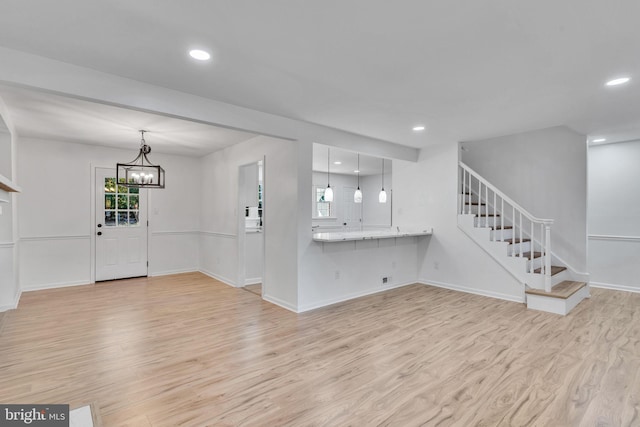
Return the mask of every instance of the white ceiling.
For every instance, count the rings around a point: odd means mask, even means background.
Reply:
[[[23,137],[40,138],[121,148],[137,149],[140,143],[140,129],[146,130],[145,139],[155,152],[196,156],[201,156],[240,142],[253,138],[255,134],[213,126],[205,124],[71,98],[19,88],[0,85],[0,97],[8,107],[11,120],[19,135]]]
[[[584,134],[607,134],[622,128],[634,131],[640,128],[640,28],[637,24],[640,6],[638,0],[548,0],[526,1],[500,0],[397,0],[305,1],[289,0],[187,1],[152,0],[93,2],[78,0],[3,0],[0,18],[0,45],[15,49],[210,98],[415,147],[445,140],[471,140],[564,124]],[[213,60],[198,64],[187,56],[187,50],[196,46],[213,52]],[[604,88],[605,80],[625,74],[634,78],[626,87]],[[427,125],[427,131],[416,134],[410,130],[415,124]]]
[[[330,172],[334,174],[357,175],[355,170],[360,170],[360,176],[371,175],[377,175],[382,173],[382,158],[360,154],[359,165],[358,169],[358,153],[324,145],[318,144],[313,144],[313,171],[322,172],[327,172],[328,166],[330,166]],[[385,174],[392,172],[392,161],[385,159]],[[330,147],[330,165],[327,164],[328,150]],[[341,164],[334,164],[338,160]]]

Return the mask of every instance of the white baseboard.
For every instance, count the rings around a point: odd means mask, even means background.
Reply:
[[[171,275],[176,274],[188,273],[199,272],[198,267],[193,267],[195,268],[184,269],[172,270],[168,270],[156,272],[149,274],[149,277],[155,277]]]
[[[288,310],[294,313],[298,313],[298,311],[295,306],[285,301],[267,294],[262,295],[263,300],[264,300],[283,308]]]
[[[304,305],[299,307],[298,313],[304,312],[324,307],[342,302],[353,299],[386,291],[418,283],[415,281],[406,282],[392,285],[353,293],[342,296]]]
[[[640,293],[640,284],[638,287],[625,285],[616,284],[612,284],[600,282],[589,282],[589,287],[608,289],[612,290],[632,292],[636,293]]]
[[[446,283],[422,278],[418,280],[418,283],[425,285],[438,287],[451,290],[474,294],[476,295],[485,296],[508,301],[520,303],[525,303],[524,290],[522,290],[523,296],[521,297],[490,291],[474,288],[470,288],[465,286]]]
[[[203,269],[199,269],[198,271],[225,284],[232,287],[236,287],[235,282],[230,279],[227,278]]]
[[[93,283],[88,279],[86,280],[70,282],[62,282],[43,284],[42,285],[28,286],[23,287],[22,291],[27,292],[58,288],[70,287],[74,286],[89,285]]]
[[[250,285],[258,284],[262,283],[262,278],[248,278],[250,279],[245,279],[245,286]]]
[[[15,298],[13,303],[9,305],[6,305],[0,306],[0,312],[2,312],[15,309],[18,307],[20,298],[21,298],[22,293],[21,289],[17,294]]]

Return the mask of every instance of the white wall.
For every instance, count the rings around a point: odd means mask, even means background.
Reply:
[[[303,202],[299,197],[298,182],[298,152],[300,143],[260,136],[206,156],[201,161],[203,187],[201,192],[202,204],[201,217],[202,229],[200,247],[200,270],[233,286],[242,285],[245,281],[238,278],[245,272],[239,266],[239,253],[244,253],[244,242],[239,242],[239,238],[245,238],[244,233],[240,234],[239,219],[244,223],[244,212],[238,212],[238,187],[240,166],[259,161],[264,157],[264,216],[263,221],[265,245],[265,274],[263,278],[263,294],[266,299],[295,311],[298,305],[297,274],[297,226],[299,205]]]
[[[417,279],[424,283],[516,301],[522,301],[524,292],[520,284],[485,252],[457,227],[458,151],[457,143],[451,142],[427,147],[421,151],[420,159],[417,163],[394,160],[393,176],[394,190],[394,207],[393,226],[406,227],[433,227],[435,233],[430,237],[421,237],[417,244]]]
[[[553,219],[551,243],[552,252],[565,262],[577,273],[587,273],[586,201],[587,193],[586,185],[587,181],[586,137],[565,127],[556,127],[547,129],[462,144],[467,151],[462,151],[461,156],[463,161],[482,176],[536,217]]]
[[[636,183],[640,182],[640,169],[637,164],[640,159],[640,140],[622,143],[599,145],[589,147],[588,190],[589,268],[593,285],[640,292],[640,201],[635,190]]]
[[[91,239],[93,234],[91,212],[94,201],[91,196],[92,166],[115,166],[116,162],[134,158],[137,147],[125,150],[46,140],[21,139],[18,149],[18,175],[23,190],[19,203],[19,271],[22,290],[88,283],[92,281]],[[153,153],[151,159],[165,168],[167,176],[165,190],[149,190],[149,247],[149,275],[197,270],[200,199],[200,165],[198,159]]]

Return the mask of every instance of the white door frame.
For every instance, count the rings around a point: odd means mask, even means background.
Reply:
[[[262,158],[245,164],[239,165],[237,169],[237,257],[237,262],[236,287],[244,287],[246,276],[246,256],[245,249],[246,245],[245,216],[244,214],[246,206],[242,206],[243,204],[240,197],[242,177],[242,168],[246,166],[250,166],[262,161],[263,174],[262,187],[262,246],[261,250],[263,259],[261,292],[263,297],[265,295],[266,283],[265,277],[266,265],[265,247],[266,241],[266,198],[266,180],[266,155]]]
[[[90,283],[95,285],[96,281],[96,200],[96,169],[108,169],[115,170],[116,168],[112,165],[107,165],[90,163],[90,228],[89,232],[90,238]],[[149,240],[151,233],[151,223],[149,220],[149,225],[147,228],[147,260],[149,264],[147,271],[148,276],[150,276],[149,271],[151,264],[149,259],[150,255]],[[147,202],[144,208],[146,211],[147,221],[149,217],[149,207],[151,199],[151,192],[147,192]]]

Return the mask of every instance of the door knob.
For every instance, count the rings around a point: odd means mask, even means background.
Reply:
[[[96,235],[101,236],[102,234],[102,232],[100,231],[96,233],[98,234]]]
[[[97,227],[100,228],[102,227],[102,224],[97,224]]]

